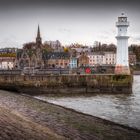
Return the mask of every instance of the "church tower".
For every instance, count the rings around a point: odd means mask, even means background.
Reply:
[[[40,28],[38,24],[38,27],[37,33],[36,42],[37,46],[40,46],[42,44],[42,40],[40,34]]]
[[[36,60],[36,61],[35,64],[36,62],[36,67],[41,68],[43,66],[42,55],[42,37],[41,39],[39,24],[38,26],[37,34],[36,41],[36,55],[34,56]]]
[[[116,59],[115,74],[130,74],[128,53],[128,42],[129,36],[127,34],[127,29],[129,25],[129,22],[127,20],[127,16],[124,15],[124,13],[122,13],[121,16],[118,17],[118,21],[116,22],[116,26],[118,29],[118,33],[116,37],[117,41],[117,50]]]

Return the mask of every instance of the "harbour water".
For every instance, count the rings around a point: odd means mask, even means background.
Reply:
[[[133,93],[131,94],[122,94],[122,93],[114,95],[113,93],[111,94],[99,94],[89,95],[85,96],[85,95],[66,97],[63,96],[59,97],[50,97],[43,95],[37,96],[34,98],[38,98],[42,100],[48,101],[48,102],[63,106],[69,108],[71,108],[80,112],[81,112],[109,120],[122,124],[126,125],[140,129],[140,76],[134,76],[133,89]]]

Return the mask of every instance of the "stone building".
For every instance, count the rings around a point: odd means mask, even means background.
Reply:
[[[43,55],[44,63],[46,68],[69,68],[70,56],[68,52],[51,52],[47,53],[44,53]]]
[[[90,66],[89,65],[89,59],[88,55],[84,52],[82,52],[80,56],[78,58],[78,67]]]
[[[36,42],[31,42],[24,45],[23,49],[19,49],[17,53],[16,64],[17,68],[21,69],[28,68],[40,68],[44,67],[44,62],[42,58],[43,50],[42,40],[40,34],[40,29],[38,25],[37,37],[36,38]]]
[[[135,66],[136,64],[136,55],[133,53],[129,53],[129,63],[131,66]]]
[[[59,40],[55,40],[57,41],[46,41],[45,40],[44,45],[46,45],[50,46],[53,50],[55,52],[63,52],[63,48]]]

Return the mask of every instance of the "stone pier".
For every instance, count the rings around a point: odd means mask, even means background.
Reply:
[[[25,93],[33,94],[52,93],[56,94],[57,93],[71,94],[71,93],[75,94],[76,93],[115,93],[132,93],[132,88],[133,76],[131,75],[117,75],[111,74],[107,75],[103,74],[95,75],[91,74],[93,75],[33,75],[35,76],[27,75],[0,75],[0,89],[2,89],[20,92]]]

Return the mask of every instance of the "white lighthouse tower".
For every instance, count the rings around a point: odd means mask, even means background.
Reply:
[[[128,40],[129,36],[127,34],[127,29],[129,25],[129,22],[127,20],[127,16],[124,15],[124,13],[122,13],[121,16],[118,17],[118,21],[116,22],[116,26],[118,29],[118,33],[116,37],[117,41],[117,53],[116,58],[117,56],[116,61],[115,74],[130,74],[129,64],[128,55]]]

